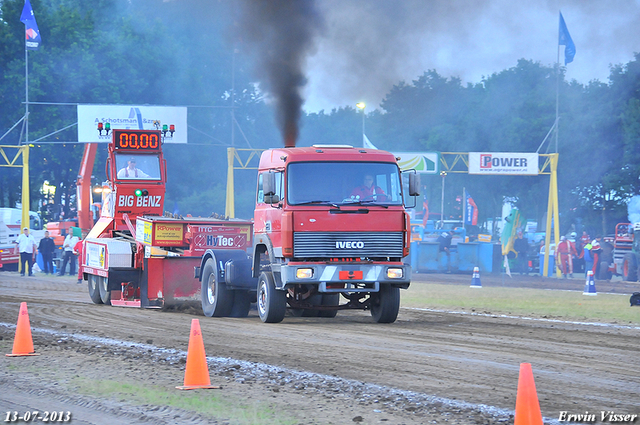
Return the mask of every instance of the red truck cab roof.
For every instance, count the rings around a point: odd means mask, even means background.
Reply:
[[[359,148],[343,145],[314,145],[309,147],[283,148],[276,148],[263,152],[260,161],[259,169],[263,170],[272,168],[285,167],[286,163],[294,162],[317,161],[359,161],[382,162],[389,162],[396,163],[396,159],[393,154],[382,150]]]

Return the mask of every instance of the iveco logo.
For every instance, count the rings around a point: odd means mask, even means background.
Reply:
[[[360,241],[337,241],[336,244],[336,248],[341,249],[363,249],[365,245],[364,242]]]

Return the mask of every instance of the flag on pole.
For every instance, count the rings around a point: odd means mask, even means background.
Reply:
[[[565,45],[565,65],[573,61],[576,51],[575,45],[569,33],[565,22],[562,14],[560,11],[559,24],[559,45]]]
[[[373,145],[369,140],[367,136],[363,133],[363,146],[364,148],[375,149],[379,149]]]
[[[464,225],[477,225],[478,217],[478,209],[476,203],[470,195],[465,188],[465,210]]]
[[[41,39],[39,31],[34,14],[29,0],[25,0],[25,2],[21,16],[20,21],[25,24],[26,42],[26,49],[31,50],[36,50],[40,47]]]

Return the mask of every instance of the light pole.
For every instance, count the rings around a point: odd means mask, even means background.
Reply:
[[[365,147],[365,142],[364,144],[365,136],[365,109],[366,105],[364,102],[360,102],[356,104],[356,107],[362,111],[362,131],[363,137],[362,144],[363,142],[363,147]]]
[[[441,171],[440,174],[442,178],[442,184],[441,205],[441,212],[440,229],[444,228],[443,227],[444,213],[444,197],[445,183],[445,179],[447,174],[446,171]]]

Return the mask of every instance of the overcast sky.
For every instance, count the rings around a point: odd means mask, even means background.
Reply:
[[[464,84],[480,82],[483,77],[516,66],[518,59],[532,60],[550,66],[556,62],[558,51],[558,17],[561,10],[577,51],[573,62],[567,65],[567,78],[584,84],[595,78],[607,83],[610,64],[626,63],[633,59],[634,52],[640,51],[640,0],[416,0],[319,0],[318,4],[324,20],[323,34],[316,39],[316,48],[307,62],[308,84],[306,88],[304,109],[310,113],[342,106],[353,106],[360,101],[367,102],[367,112],[377,106],[393,85],[403,80],[409,83],[431,68],[444,77],[460,77]],[[563,46],[560,51],[560,61],[564,64]]]

